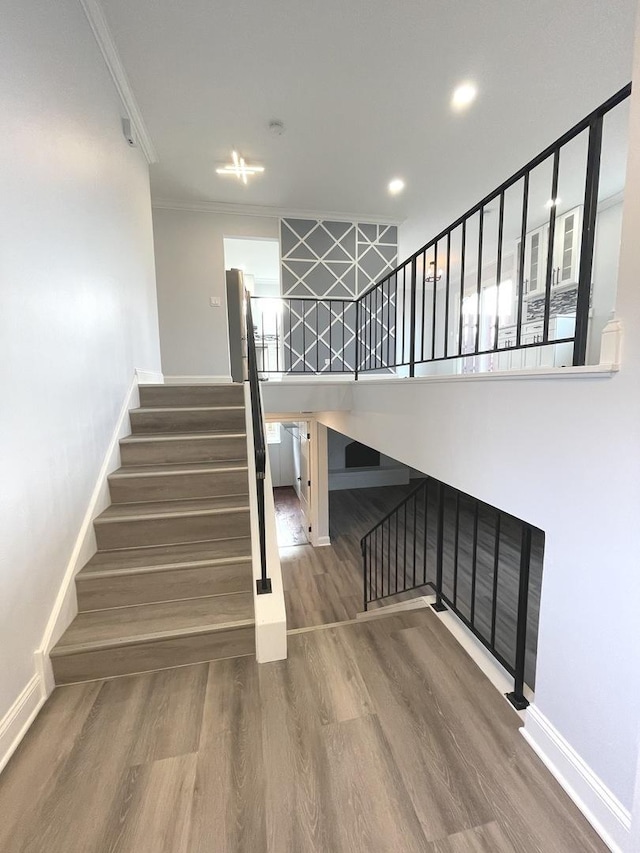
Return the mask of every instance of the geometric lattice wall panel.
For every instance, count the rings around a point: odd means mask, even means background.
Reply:
[[[397,228],[393,226],[327,220],[290,218],[280,221],[282,292],[284,296],[345,298],[352,299],[372,283],[395,266],[397,255]]]
[[[357,292],[362,293],[370,286],[378,281],[395,268],[397,264],[397,226],[369,224],[360,223],[357,228]]]
[[[360,306],[360,368],[364,370],[379,369],[385,370],[389,365],[395,364],[396,354],[397,294],[394,282],[390,281],[363,299]]]
[[[349,303],[344,303],[339,300],[317,302],[291,298],[282,304],[282,322],[284,346],[284,368],[286,372],[297,373],[352,372],[355,367],[355,337],[356,305]]]

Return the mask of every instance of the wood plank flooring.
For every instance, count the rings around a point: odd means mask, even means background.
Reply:
[[[5,853],[317,853],[597,853],[607,849],[517,732],[520,720],[431,611],[421,610],[289,636],[289,660],[259,666],[250,656],[59,688],[45,706],[0,778],[0,849]]]
[[[305,518],[300,507],[300,502],[293,486],[274,487],[274,500],[276,519],[277,539],[280,547],[287,547],[308,544],[309,540],[305,526]]]
[[[335,491],[329,493],[329,509],[331,546],[315,549],[309,545],[295,548],[280,548],[289,629],[298,628],[352,619],[364,608],[360,538],[403,499],[417,485],[414,480],[411,485]],[[517,611],[519,555],[519,528],[504,521],[501,532],[496,638],[501,651],[508,660],[515,649],[515,615]],[[477,563],[474,616],[475,623],[490,637],[494,549],[492,519],[481,514],[478,532]],[[526,682],[534,689],[538,623],[542,568],[542,543],[535,539],[531,570],[526,665]],[[462,502],[460,512],[459,559],[457,593],[460,610],[468,619],[471,613],[470,604],[472,593],[470,562],[472,549],[473,512]],[[453,554],[454,535],[450,523],[454,514],[448,513],[445,520],[445,546],[443,584],[445,592],[452,598]],[[428,566],[435,567],[436,532],[430,524],[425,537],[424,528],[418,523],[418,562],[422,563],[422,546],[426,543]],[[431,587],[422,587],[416,590],[400,593],[369,605],[371,609],[433,592]],[[429,518],[436,520],[436,505],[429,507]],[[411,565],[407,563],[407,584],[411,585]],[[413,510],[410,506],[407,523],[412,524]],[[403,575],[401,556],[399,579]]]

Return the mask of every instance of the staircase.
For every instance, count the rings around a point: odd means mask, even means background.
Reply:
[[[98,551],[75,577],[79,613],[50,654],[57,685],[255,653],[254,625],[244,393],[242,385],[204,385],[190,386],[140,385],[140,408],[130,412],[132,435],[120,441],[122,467],[108,477],[112,504],[94,522]]]

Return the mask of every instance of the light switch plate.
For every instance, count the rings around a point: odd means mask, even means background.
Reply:
[[[210,296],[210,306],[213,307],[221,307],[221,298],[216,296]]]

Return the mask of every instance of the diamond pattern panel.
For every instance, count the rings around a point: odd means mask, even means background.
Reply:
[[[355,305],[344,304],[338,300],[351,300],[382,278],[395,267],[397,260],[397,230],[396,226],[311,219],[281,219],[282,294],[292,300],[284,304],[282,322],[285,370],[292,373],[305,372],[352,371],[355,367]],[[395,348],[395,331],[394,296],[390,297],[390,288],[385,287],[376,302],[364,308],[361,320],[364,324],[366,343],[360,354],[360,365],[366,367],[383,366]],[[301,301],[303,297],[327,301],[314,303]]]

